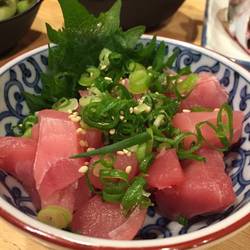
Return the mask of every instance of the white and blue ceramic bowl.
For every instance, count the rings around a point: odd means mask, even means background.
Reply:
[[[176,222],[171,221],[156,214],[153,208],[148,209],[148,216],[144,226],[134,241],[116,241],[99,239],[82,236],[53,228],[39,222],[32,217],[35,213],[31,201],[19,183],[6,173],[0,170],[0,216],[18,228],[47,244],[64,248],[81,249],[175,249],[188,249],[217,241],[247,225],[250,220],[250,73],[231,61],[209,50],[179,41],[163,38],[158,38],[159,41],[165,41],[169,46],[165,54],[171,53],[173,50],[178,52],[178,56],[174,66],[174,71],[189,64],[194,72],[206,71],[216,75],[229,94],[229,101],[234,110],[242,110],[245,114],[242,135],[238,147],[233,149],[231,154],[227,155],[227,170],[232,179],[237,199],[235,204],[222,213],[208,216],[201,216],[190,220],[188,226],[182,226]],[[11,126],[28,114],[28,108],[21,94],[23,90],[33,93],[39,94],[41,90],[40,73],[46,70],[48,62],[47,58],[48,52],[47,46],[43,46],[25,54],[8,63],[0,69],[0,135],[9,135]],[[152,36],[143,36],[143,42],[147,42]]]

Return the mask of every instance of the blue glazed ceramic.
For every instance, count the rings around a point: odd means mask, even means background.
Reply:
[[[232,179],[237,200],[233,206],[228,208],[225,212],[208,216],[201,216],[191,219],[187,225],[183,226],[158,215],[153,207],[149,207],[147,219],[143,227],[138,234],[135,241],[126,243],[130,250],[136,247],[158,247],[158,248],[171,246],[175,244],[185,244],[189,248],[194,247],[192,241],[196,241],[196,245],[202,244],[211,240],[215,240],[221,236],[210,238],[204,241],[199,239],[220,231],[226,227],[233,231],[239,227],[232,226],[238,221],[244,221],[240,226],[244,225],[246,220],[250,215],[250,77],[249,73],[239,66],[225,58],[205,49],[192,45],[186,43],[164,38],[158,38],[159,41],[163,40],[169,45],[166,54],[176,51],[178,56],[174,66],[174,70],[190,65],[194,72],[210,72],[216,75],[229,94],[229,102],[232,106],[234,110],[240,110],[244,112],[245,116],[241,138],[238,146],[234,148],[225,158],[228,173]],[[40,73],[45,71],[48,63],[47,56],[48,51],[46,45],[28,53],[16,59],[0,69],[0,135],[9,135],[11,126],[27,115],[29,111],[22,95],[22,91],[39,94],[41,90]],[[82,246],[92,244],[97,245],[101,242],[102,246],[111,247],[123,247],[121,241],[102,240],[76,235],[49,227],[38,222],[30,218],[35,214],[35,210],[29,197],[20,184],[12,177],[0,170],[0,194],[3,199],[0,198],[0,209],[10,209],[10,216],[14,216],[24,224],[28,224],[37,229],[37,236],[40,236],[40,230],[59,239],[63,239],[64,244],[58,240],[58,244],[64,245],[69,242]],[[141,41],[146,42],[152,37],[148,36],[144,36]],[[156,239],[144,241],[140,239]],[[24,212],[28,216],[23,215]]]

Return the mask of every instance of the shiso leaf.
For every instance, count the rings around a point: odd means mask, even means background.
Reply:
[[[120,20],[121,0],[117,0],[110,10],[96,17],[88,12],[84,6],[80,4],[78,0],[59,0],[60,5],[63,13],[64,21],[64,28],[58,31],[54,30],[51,26],[47,24],[47,30],[48,36],[51,42],[57,45],[53,47],[49,46],[48,71],[42,74],[42,80],[43,88],[40,96],[25,93],[24,96],[29,107],[32,112],[51,107],[58,100],[63,97],[72,98],[78,96],[78,89],[79,87],[77,83],[81,75],[89,65],[98,65],[99,54],[104,47],[124,55],[129,55],[143,33],[145,28],[141,26],[136,27],[124,32],[120,27]]]

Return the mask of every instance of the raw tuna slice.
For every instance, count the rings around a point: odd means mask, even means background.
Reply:
[[[129,180],[130,180],[135,176],[138,174],[139,170],[138,162],[136,157],[135,153],[131,153],[131,155],[129,156],[125,154],[123,155],[116,154],[116,160],[115,158],[114,168],[119,169],[125,171],[128,166],[131,166],[131,171],[129,173]]]
[[[78,186],[75,194],[75,198],[74,211],[76,211],[80,209],[92,196],[92,194],[88,186],[86,181],[86,177],[84,176],[80,178],[78,182]]]
[[[35,124],[32,128],[32,134],[31,132],[32,138],[33,139],[37,141],[39,137],[39,124]]]
[[[103,146],[103,135],[101,131],[97,129],[91,128],[85,130],[85,134],[83,136],[83,140],[84,138],[87,142],[88,147],[93,148],[98,148]]]
[[[40,201],[39,196],[36,189],[35,182],[33,175],[33,166],[35,155],[37,143],[35,140],[26,138],[18,137],[0,137],[0,167],[10,174],[17,178],[23,185],[27,192],[31,195],[33,202],[37,209],[40,207]]]
[[[163,215],[172,219],[176,219],[179,215],[190,218],[196,215],[218,212],[222,211],[234,203],[236,197],[234,193],[231,180],[225,172],[224,167],[223,155],[217,151],[209,149],[201,149],[198,153],[206,158],[206,162],[192,161],[187,161],[183,163],[185,179],[183,183],[176,187],[168,188],[156,192],[155,195],[156,202],[160,210]]]
[[[76,182],[63,189],[59,190],[55,192],[49,197],[45,200],[46,199],[42,200],[42,208],[43,208],[49,205],[55,205],[60,206],[67,209],[71,212],[73,213],[76,199],[77,182]]]
[[[146,216],[147,210],[148,209],[142,209],[136,208],[131,214],[127,220],[121,225],[109,233],[110,240],[111,239],[116,240],[133,239],[137,233],[140,228],[142,227]],[[136,227],[133,225],[137,225]]]
[[[148,174],[147,180],[150,187],[160,189],[162,189],[173,186],[178,185],[183,182],[184,178],[184,176],[183,171],[178,159],[175,149],[170,149],[168,150],[162,150],[156,157],[149,169]]]
[[[136,176],[139,170],[138,166],[138,162],[134,153],[133,153],[129,156],[125,154],[124,155],[116,154],[113,156],[115,157],[114,168],[119,169],[125,171],[127,167],[131,166],[131,170],[129,173],[129,180],[130,180],[135,176]],[[89,176],[91,182],[96,188],[101,189],[103,188],[102,184],[100,181],[99,176],[99,172],[102,166],[101,164],[96,164],[91,169]],[[90,166],[99,159],[99,156],[93,156],[90,161]]]
[[[51,110],[43,110],[38,113],[39,121],[39,135],[34,165],[34,176],[37,189],[43,202],[55,192],[65,188],[79,179],[82,175],[78,171],[83,164],[85,159],[69,159],[70,156],[81,152],[80,143],[80,136],[76,131],[79,126],[78,124],[70,120],[67,113]]]
[[[109,239],[132,240],[140,228],[145,218],[145,209],[140,212],[136,211],[131,214],[129,218],[124,217],[121,209],[119,204],[115,204],[103,202],[100,197],[96,195],[92,198],[78,211],[74,215],[71,227],[73,232],[77,232],[89,236]],[[137,222],[132,224],[132,221]]]
[[[188,97],[182,101],[181,105],[181,109],[188,109],[199,106],[203,107],[212,108],[218,108],[223,104],[227,102],[228,96],[223,86],[221,86],[217,78],[213,75],[209,73],[200,73],[199,75],[199,79],[196,86],[192,91]]]
[[[200,122],[204,121],[208,121],[216,125],[216,123],[218,112],[216,111],[212,111],[214,112],[188,112],[178,113],[174,116],[173,121],[173,125],[177,128],[178,128],[182,131],[186,131],[195,132],[196,130],[194,126]],[[233,131],[234,129],[232,144],[236,143],[239,140],[241,133],[244,116],[243,112],[239,111],[233,111]],[[213,129],[208,126],[209,125],[204,125],[201,130],[204,137],[207,141],[208,142],[203,145],[212,145],[218,147],[222,146],[222,145]],[[190,136],[186,138],[184,142],[187,148],[190,144],[195,138]],[[226,124],[226,120],[225,118],[225,122]]]

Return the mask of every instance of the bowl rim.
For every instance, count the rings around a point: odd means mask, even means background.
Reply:
[[[31,218],[9,204],[0,197],[0,216],[7,221],[14,225],[18,228],[44,241],[47,241],[53,244],[74,249],[82,249],[83,247],[92,248],[98,247],[98,249],[141,249],[161,249],[165,248],[172,249],[187,249],[203,245],[215,241],[228,235],[229,234],[250,224],[250,202],[246,204],[233,214],[223,220],[203,229],[183,235],[175,236],[169,238],[149,240],[121,241],[96,238],[79,235],[53,228]],[[173,39],[157,36],[157,40],[172,44],[189,48],[201,53],[205,55],[218,60],[222,63],[235,70],[244,78],[249,82],[250,80],[250,73],[244,68],[225,57],[215,52],[202,47]],[[48,45],[44,45],[23,54],[12,60],[0,68],[0,75],[10,68],[28,57],[42,52],[48,49]],[[141,39],[150,39],[154,36],[148,35],[143,35]]]
[[[6,23],[14,20],[19,18],[20,17],[25,15],[29,12],[30,12],[42,3],[45,0],[36,0],[36,2],[29,8],[23,12],[16,15],[15,13],[15,15],[1,21],[0,20],[0,25],[4,23]]]

